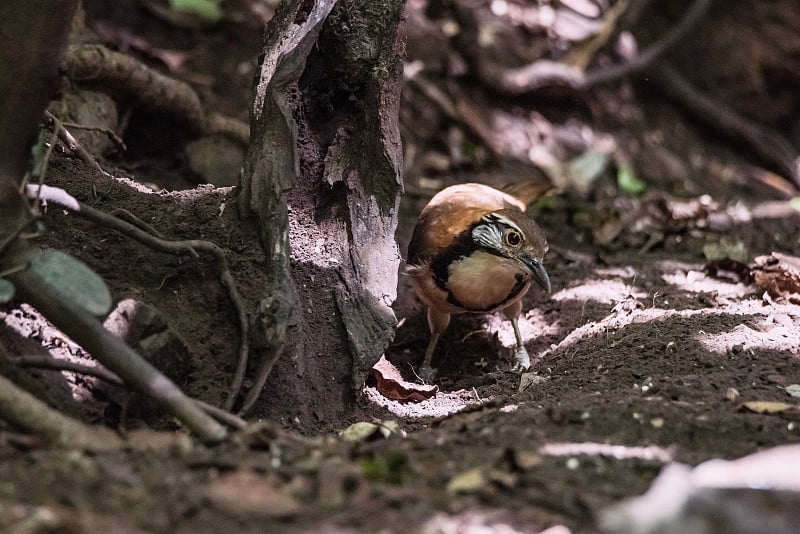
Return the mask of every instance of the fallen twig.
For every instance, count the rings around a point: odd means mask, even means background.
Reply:
[[[97,161],[74,137],[65,127],[63,122],[49,111],[45,111],[46,116],[54,122],[54,132],[69,149],[78,155],[80,159],[91,166],[96,170],[106,176],[110,176],[100,165]],[[46,159],[49,160],[49,153]]]
[[[66,360],[53,358],[48,356],[40,355],[21,355],[23,356],[8,357],[11,362],[20,367],[44,369],[59,371],[67,371],[98,378],[114,385],[123,385],[123,381],[114,373],[102,367],[86,365]]]
[[[22,367],[44,369],[56,371],[67,371],[98,378],[104,381],[117,386],[124,386],[124,382],[119,376],[103,367],[91,366],[65,360],[42,355],[22,355],[24,356],[9,357],[10,361],[16,365]],[[244,428],[247,424],[243,419],[223,409],[216,407],[198,399],[194,399],[199,407],[219,422],[236,429]]]
[[[95,126],[89,126],[71,122],[62,121],[62,125],[66,129],[72,128],[82,130],[97,132],[102,133],[112,140],[119,150],[123,151],[123,152],[127,150],[127,146],[123,140],[115,132],[108,128]]]
[[[197,404],[207,413],[213,417],[218,421],[229,426],[234,429],[239,430],[247,426],[247,422],[240,417],[223,409],[209,404],[200,400],[196,400]]]

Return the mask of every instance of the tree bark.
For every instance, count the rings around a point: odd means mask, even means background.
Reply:
[[[31,148],[43,113],[57,86],[57,66],[67,39],[71,21],[78,0],[4,0],[0,5],[0,113],[0,244],[11,238],[27,221],[28,215],[19,192],[19,185],[31,159]]]
[[[243,171],[239,205],[242,215],[257,218],[270,276],[253,325],[262,359],[268,366],[283,351],[284,357],[278,360],[262,399],[266,404],[294,402],[319,419],[342,411],[355,398],[352,392],[362,386],[367,371],[379,358],[393,335],[396,320],[390,306],[396,295],[399,254],[394,238],[402,185],[402,156],[398,120],[404,42],[401,31],[403,0],[293,0],[285,3],[268,26],[251,119],[252,140]],[[297,389],[298,379],[309,386]]]

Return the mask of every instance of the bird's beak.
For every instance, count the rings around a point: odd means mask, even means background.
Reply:
[[[530,272],[533,278],[540,287],[548,293],[551,293],[551,282],[548,274],[541,262],[541,261],[535,258],[526,258],[522,261]]]

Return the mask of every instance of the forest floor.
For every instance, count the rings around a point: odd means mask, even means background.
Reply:
[[[510,373],[513,333],[501,316],[457,316],[439,344],[439,393],[424,403],[389,402],[370,387],[355,408],[334,420],[315,420],[312,409],[282,405],[272,398],[255,418],[264,418],[263,428],[216,447],[204,447],[179,434],[136,434],[144,421],[162,429],[170,427],[141,400],[88,378],[48,373],[64,410],[95,422],[129,427],[132,442],[123,450],[81,452],[32,447],[27,451],[0,431],[0,526],[38,524],[43,532],[541,532],[596,532],[599,512],[622,499],[643,493],[664,465],[672,460],[694,465],[713,458],[736,458],[764,448],[797,441],[800,426],[784,413],[754,413],[743,408],[748,401],[793,402],[786,387],[800,382],[800,305],[769,295],[741,273],[709,270],[713,250],[733,251],[745,265],[773,252],[800,254],[800,217],[763,188],[725,180],[749,165],[710,131],[691,125],[662,100],[643,98],[635,103],[648,118],[646,131],[628,131],[633,139],[658,134],[675,157],[660,159],[683,169],[681,187],[648,176],[645,195],[622,198],[601,214],[596,196],[566,195],[538,208],[535,216],[552,245],[546,261],[554,292],[532,291],[525,299],[523,334],[534,363],[530,374]],[[57,246],[83,259],[109,283],[116,300],[131,298],[151,305],[166,319],[186,368],[175,375],[188,393],[211,403],[222,402],[234,367],[237,331],[233,312],[211,262],[164,255],[57,209],[48,210],[42,246]],[[247,306],[255,306],[264,278],[256,231],[236,219],[235,189],[207,186],[155,194],[131,182],[107,178],[68,154],[52,160],[47,182],[102,210],[126,209],[172,238],[202,238],[222,245]],[[245,120],[259,40],[257,24],[239,22],[205,35],[205,46],[191,50],[189,68],[210,79],[220,109]],[[386,356],[402,369],[419,360],[429,339],[423,311],[402,278],[395,310],[402,323]],[[0,338],[11,352],[25,354],[45,347],[80,352],[38,319],[34,310],[24,307],[0,313],[29,339],[2,328]],[[197,31],[177,31],[140,13],[127,27],[163,49],[190,46],[179,38]],[[420,207],[432,192],[409,182],[397,236],[403,250]],[[101,161],[114,175],[151,180],[157,173],[148,157],[129,153],[118,161]],[[379,421],[388,434],[351,441],[338,433],[357,422]],[[105,23],[120,29],[122,15],[110,13]]]

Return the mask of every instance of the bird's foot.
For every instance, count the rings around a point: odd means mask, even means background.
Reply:
[[[530,358],[526,349],[522,345],[515,350],[515,362],[511,369],[514,372],[522,372],[527,371],[530,367]]]
[[[437,370],[426,364],[422,364],[418,369],[417,374],[418,378],[424,383],[432,383],[435,378],[437,374]]]

